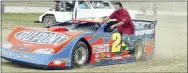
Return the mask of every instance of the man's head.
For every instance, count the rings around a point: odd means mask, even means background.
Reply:
[[[115,3],[115,10],[118,11],[122,8],[123,8],[123,6],[120,2],[116,2],[118,3]]]

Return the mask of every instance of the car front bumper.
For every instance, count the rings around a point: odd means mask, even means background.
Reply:
[[[2,53],[1,58],[5,59],[6,60],[20,64],[22,64],[28,66],[39,68],[50,69],[67,69],[71,67],[72,66],[49,66],[49,63],[53,61],[54,59],[55,61],[55,56],[57,55],[51,54],[41,54],[29,52],[22,52],[17,50],[6,48],[2,48]]]

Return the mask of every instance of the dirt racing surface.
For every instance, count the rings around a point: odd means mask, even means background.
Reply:
[[[65,70],[46,70],[28,67],[9,62],[3,59],[2,60],[2,72],[187,72],[187,25],[186,21],[187,19],[185,15],[185,17],[169,16],[158,16],[155,18],[150,18],[153,19],[157,19],[158,21],[157,25],[156,26],[156,43],[155,47],[156,47],[154,59],[149,61],[143,61],[131,63],[124,64],[120,64],[104,66],[88,66],[81,68],[77,69]],[[3,41],[7,35],[7,33],[11,31],[16,25],[25,25],[37,27],[41,27],[44,25],[40,24],[34,24],[31,22],[39,17],[36,15],[26,15],[30,18],[31,19],[24,20],[24,18],[22,20],[17,18],[9,18],[10,16],[9,14],[5,14],[3,17],[3,32],[2,30],[3,36]],[[19,14],[20,18],[24,17],[25,15]],[[16,17],[16,15],[15,14],[11,14],[11,17]]]

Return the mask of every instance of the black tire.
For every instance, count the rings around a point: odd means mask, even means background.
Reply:
[[[45,16],[43,20],[43,23],[45,28],[50,28],[48,27],[52,26],[56,25],[56,21],[54,16],[50,15],[46,16]]]
[[[134,55],[133,55],[137,61],[140,61],[145,60],[146,54],[145,56],[144,48],[145,50],[145,46],[144,42],[143,42],[140,40],[138,40],[138,42],[137,40],[135,44]]]
[[[73,49],[72,58],[72,68],[79,68],[85,65],[87,65],[88,61],[89,54],[87,45],[83,42],[82,41],[78,41],[74,47]],[[80,52],[79,54],[77,53]],[[81,61],[80,59],[81,56]]]

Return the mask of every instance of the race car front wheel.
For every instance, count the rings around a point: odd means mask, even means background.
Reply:
[[[43,22],[45,28],[49,28],[51,26],[56,25],[56,21],[54,16],[50,15],[46,16],[45,15]]]
[[[87,46],[84,42],[80,41],[78,41],[76,45],[75,45],[73,49],[72,60],[72,66],[73,68],[77,68],[81,67],[85,65],[87,65],[88,61],[88,50]]]

